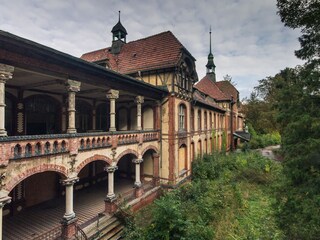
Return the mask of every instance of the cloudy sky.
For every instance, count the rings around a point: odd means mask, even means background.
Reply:
[[[299,30],[292,30],[284,27],[277,13],[276,0],[151,0],[147,1],[137,0],[34,0],[0,0],[0,29],[37,42],[78,57],[83,53],[110,46],[112,39],[111,30],[118,20],[118,11],[121,10],[121,21],[128,33],[127,42],[168,30],[172,31],[175,35],[197,60],[197,71],[200,80],[205,74],[205,68],[209,47],[209,27],[212,26],[212,41],[216,67],[217,78],[221,80],[226,74],[231,75],[240,92],[240,98],[248,96],[259,80],[267,76],[272,76],[285,67],[293,67],[302,62],[294,56],[294,50],[300,47],[297,39],[300,34]]]

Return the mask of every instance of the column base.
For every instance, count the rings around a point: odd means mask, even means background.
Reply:
[[[116,130],[116,128],[109,128],[110,133],[111,132],[115,132]]]
[[[69,133],[73,134],[77,133],[77,130],[75,129],[67,129],[67,133]]]
[[[139,188],[137,185],[135,188],[135,196],[136,198],[140,197],[144,194],[144,190],[142,186],[140,184]]]
[[[116,197],[112,198],[107,197],[105,200],[105,212],[109,214],[115,213],[116,212],[118,207],[117,206],[116,201]]]
[[[61,238],[64,240],[69,240],[74,239],[75,234],[76,236],[77,228],[77,220],[79,220],[75,217],[73,218],[68,220],[64,218],[63,220],[62,218],[61,225],[62,231]]]
[[[2,129],[0,131],[0,136],[7,136],[7,131],[6,131]]]
[[[153,183],[155,187],[160,186],[160,178],[158,177],[154,177],[153,179]]]

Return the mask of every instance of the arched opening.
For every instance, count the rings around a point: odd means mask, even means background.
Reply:
[[[184,174],[185,174],[188,169],[187,154],[187,146],[184,144],[183,144],[179,147],[178,164],[179,176],[183,175]]]
[[[201,140],[199,140],[197,146],[197,154],[200,158],[202,155],[202,151]]]
[[[150,107],[145,107],[143,110],[143,129],[146,130],[153,130],[154,128],[154,116],[153,109]]]
[[[92,128],[91,124],[92,122],[91,115],[92,117],[92,109],[90,105],[90,104],[85,101],[81,100],[76,100],[76,124],[77,132],[81,133],[82,132],[86,132]]]
[[[58,133],[60,129],[59,122],[60,124],[59,117],[59,104],[52,98],[48,96],[40,95],[35,95],[26,99],[25,105],[26,117],[25,115],[26,129],[26,135],[47,134],[51,134]]]
[[[194,142],[192,142],[190,147],[191,155],[191,162],[194,160],[195,156],[195,149]]]
[[[204,141],[204,146],[205,154],[208,154],[208,142],[206,138]]]
[[[152,181],[154,176],[154,161],[153,154],[157,153],[152,149],[150,149],[146,151],[143,156],[142,171],[141,170],[142,179],[143,181],[148,182]]]
[[[109,113],[109,108],[108,104],[104,103],[101,104],[100,103],[96,109],[96,128],[97,130],[108,131],[109,127],[109,120],[108,122],[110,111]]]
[[[179,123],[178,127],[179,131],[186,131],[187,129],[187,124],[186,120],[187,118],[186,114],[187,116],[186,106],[184,104],[180,104],[179,107],[178,118]]]
[[[106,184],[107,178],[108,176],[106,171],[104,170],[106,166],[106,162],[101,160],[99,160],[91,162],[81,169],[81,170],[78,175],[79,179],[79,180],[75,185],[73,190],[77,191],[88,188],[94,185],[99,184],[97,185],[102,185],[103,189],[106,189],[107,183]],[[104,191],[105,195],[106,191]]]
[[[9,195],[12,199],[10,203],[4,206],[3,213],[3,239],[33,239],[51,229],[60,225],[59,223],[62,218],[65,211],[65,207],[64,186],[60,185],[60,180],[64,178],[60,173],[49,171],[33,174],[17,184],[11,191]]]
[[[123,131],[128,130],[128,110],[125,108],[120,108],[118,111],[118,118],[117,116],[118,122],[118,130]]]
[[[135,180],[135,165],[132,161],[132,160],[137,158],[134,154],[130,154],[130,153],[125,155],[120,158],[117,164],[118,168],[119,169],[115,171],[115,180],[114,178],[115,184],[115,190],[116,194],[121,192],[122,197],[126,199],[132,197],[134,188],[133,188]]]

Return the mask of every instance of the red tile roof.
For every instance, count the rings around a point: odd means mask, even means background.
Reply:
[[[214,102],[213,99],[208,98],[202,94],[201,93],[200,91],[194,91],[193,94],[193,99],[196,100],[196,101],[201,103],[212,107],[221,111],[224,111],[225,113],[225,109],[224,109]]]
[[[226,80],[222,81],[220,81],[216,82],[216,84],[224,93],[224,94],[230,98],[232,95],[234,99],[236,101],[237,101],[239,92],[238,91],[233,85],[233,84]]]
[[[149,37],[126,43],[122,46],[121,51],[117,56],[110,53],[110,48],[106,48],[83,54],[81,58],[90,62],[105,60],[107,59],[110,67],[113,70],[123,74],[127,74],[139,71],[156,69],[159,68],[171,67],[176,65],[180,59],[182,53],[181,49],[185,49],[176,37],[169,31],[167,31]]]
[[[215,82],[210,79],[210,76],[207,75],[199,81],[194,87],[204,93],[216,100],[219,101],[223,101],[230,100],[230,97],[229,97],[222,91],[221,90]]]

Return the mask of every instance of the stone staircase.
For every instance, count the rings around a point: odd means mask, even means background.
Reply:
[[[104,215],[102,215],[98,220],[92,223],[84,228],[83,229],[88,239],[89,240],[117,240],[121,238],[121,234],[124,227],[120,221],[114,216]]]

